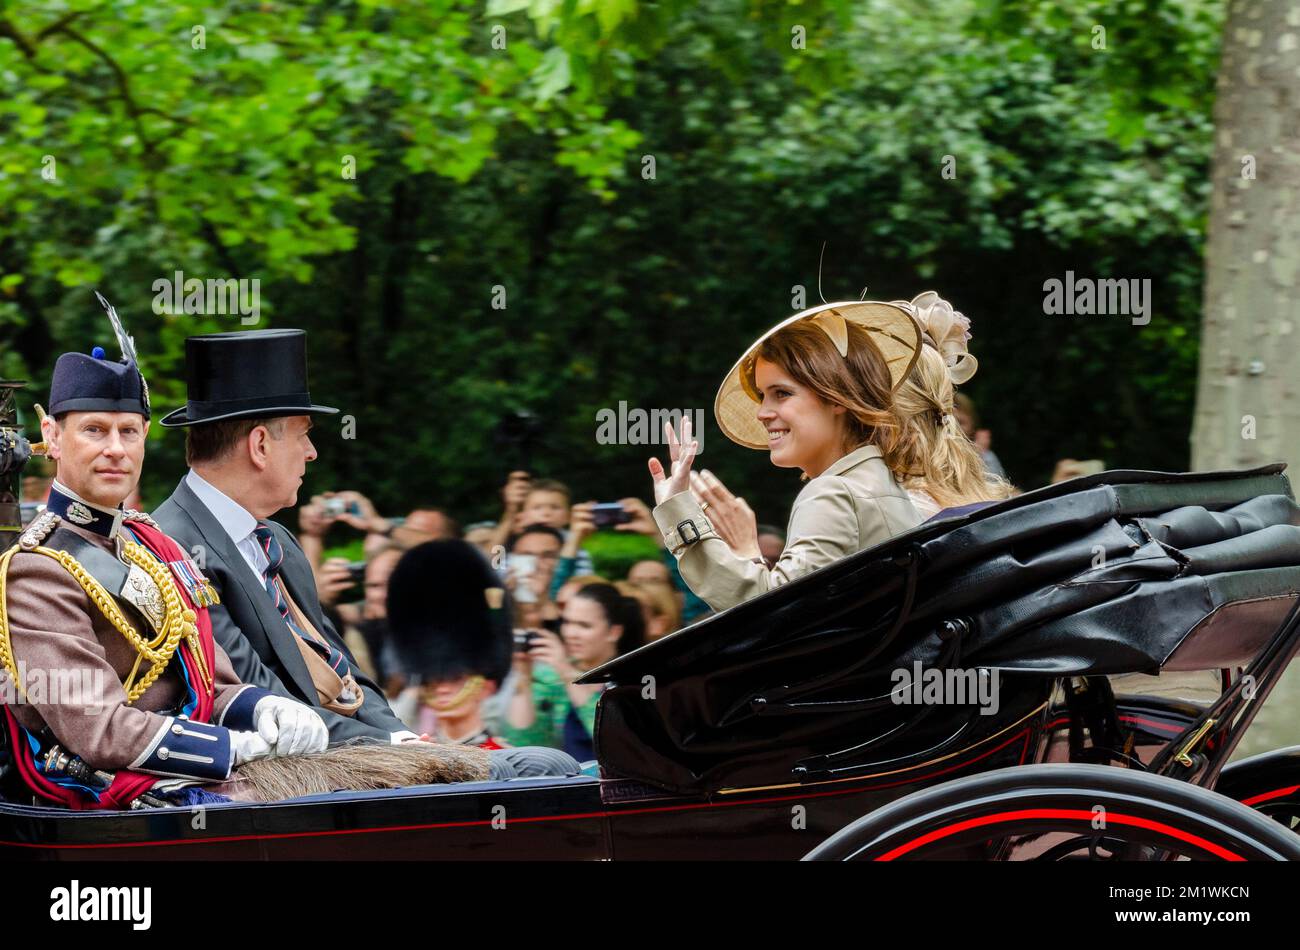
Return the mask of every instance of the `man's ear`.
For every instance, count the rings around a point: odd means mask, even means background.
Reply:
[[[259,472],[265,470],[267,466],[267,441],[271,436],[264,425],[258,425],[251,430],[246,438],[246,446],[250,462]]]
[[[56,460],[60,457],[60,451],[59,438],[61,434],[61,428],[55,419],[50,416],[44,416],[41,421],[41,430],[42,436],[47,446],[47,457]]]

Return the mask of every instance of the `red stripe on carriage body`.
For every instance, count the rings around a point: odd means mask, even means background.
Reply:
[[[1300,785],[1293,785],[1288,787],[1277,789],[1273,791],[1258,794],[1249,798],[1241,800],[1242,804],[1253,806],[1260,803],[1288,796],[1300,790]]]
[[[1032,728],[1027,728],[981,755],[945,769],[897,782],[753,799],[743,799],[552,815],[511,818],[512,823],[526,823],[572,820],[588,820],[706,809],[782,803],[816,798],[841,797],[921,781],[951,772],[982,760],[1022,739],[1024,743],[1020,755],[1021,762],[1029,750]],[[58,850],[138,848],[290,839],[491,826],[495,818],[455,822],[429,823],[412,825],[226,836],[158,841],[89,843],[71,844],[0,841],[0,846]]]

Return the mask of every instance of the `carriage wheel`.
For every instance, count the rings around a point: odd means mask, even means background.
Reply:
[[[948,782],[904,797],[848,825],[805,856],[805,860],[901,860],[969,858],[1060,860],[1078,858],[1089,859],[1300,860],[1300,836],[1239,802],[1218,793],[1162,776],[1101,765],[1038,764],[996,770]]]
[[[1258,755],[1232,763],[1224,768],[1216,785],[1216,790],[1266,815],[1300,835],[1300,745]]]

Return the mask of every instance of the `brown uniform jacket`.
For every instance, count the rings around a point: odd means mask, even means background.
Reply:
[[[215,708],[210,727],[171,717],[187,697],[177,652],[157,680],[130,706],[122,685],[139,654],[94,604],[71,574],[51,557],[22,550],[11,561],[5,588],[12,654],[24,686],[21,693],[5,682],[2,696],[21,725],[35,734],[48,727],[57,743],[95,768],[113,771],[127,767],[163,775],[213,779],[229,775],[231,753],[228,731],[216,725],[231,711],[238,696],[253,688],[240,685],[221,646],[215,644]],[[116,602],[136,630],[148,641],[155,638],[153,629],[136,610],[118,598]],[[116,542],[63,521],[60,526],[113,553]],[[251,708],[241,709],[239,728],[251,728]],[[255,689],[237,704],[245,708],[265,693]],[[142,660],[137,678],[150,668],[149,660]],[[197,746],[197,758],[210,760],[196,763],[191,753]]]

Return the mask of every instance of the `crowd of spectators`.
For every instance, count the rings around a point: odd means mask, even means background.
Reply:
[[[422,506],[399,518],[380,516],[369,499],[357,491],[329,492],[313,497],[299,509],[298,537],[314,571],[319,597],[361,667],[382,684],[395,709],[415,733],[485,746],[542,745],[566,750],[582,761],[593,760],[592,733],[599,687],[573,683],[584,672],[699,619],[709,610],[685,585],[644,500],[628,497],[615,504],[575,503],[564,483],[518,471],[510,473],[501,492],[501,517],[462,526],[445,510]],[[429,541],[460,540],[488,563],[499,580],[513,628],[513,657],[502,683],[473,680],[422,683],[405,669],[388,633],[388,580],[407,552]],[[601,528],[647,537],[659,556],[634,562],[617,576],[598,573],[584,543]],[[327,556],[326,535],[335,546],[352,532],[362,540],[360,561]],[[785,543],[780,529],[764,525],[760,531],[764,554],[776,559]],[[428,597],[439,598],[439,580],[429,578]]]

